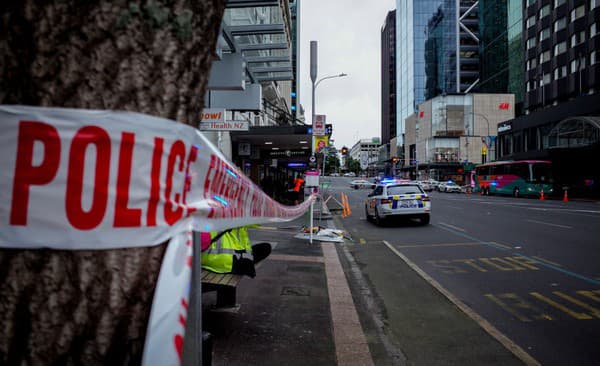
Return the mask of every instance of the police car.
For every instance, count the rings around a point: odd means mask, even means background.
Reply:
[[[421,224],[425,225],[429,224],[430,220],[431,203],[429,197],[417,182],[411,181],[383,180],[381,183],[377,184],[365,202],[365,211],[367,220],[372,221],[379,225],[385,219],[394,217],[397,218],[418,218]]]

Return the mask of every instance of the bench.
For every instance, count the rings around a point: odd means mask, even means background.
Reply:
[[[231,273],[223,274],[216,273],[202,269],[201,279],[202,285],[202,292],[217,291],[217,299],[216,308],[232,308],[236,307],[236,289],[239,282],[242,279],[243,275],[229,274]]]

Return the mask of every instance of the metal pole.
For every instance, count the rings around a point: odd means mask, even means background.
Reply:
[[[310,76],[312,84],[312,111],[311,109],[313,132],[311,137],[312,143],[312,156],[315,157],[315,143],[314,134],[315,110],[315,91],[316,87],[315,82],[317,78],[317,74],[318,62],[317,55],[318,45],[317,41],[310,41]],[[312,244],[313,240],[314,212],[314,199],[310,206],[310,212],[309,243]]]

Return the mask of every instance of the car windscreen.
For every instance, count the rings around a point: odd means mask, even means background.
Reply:
[[[414,194],[422,194],[423,192],[421,188],[417,185],[400,185],[396,186],[388,186],[387,189],[387,194],[390,195]]]

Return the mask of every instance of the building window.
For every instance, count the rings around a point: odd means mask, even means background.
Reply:
[[[584,16],[585,14],[585,5],[582,5],[576,8],[571,11],[571,22],[573,22],[577,19],[578,19]]]
[[[534,69],[537,65],[537,60],[536,58],[532,58],[527,61],[527,69],[528,71]]]
[[[554,79],[556,80],[566,77],[567,73],[567,67],[565,66],[559,66],[561,67],[557,67],[554,71]]]
[[[581,31],[581,32],[576,33],[571,36],[571,47],[573,47],[585,41],[585,31]]]
[[[527,82],[526,86],[527,92],[531,91],[536,89],[536,82],[532,80],[531,80]]]
[[[555,45],[554,50],[554,56],[557,56],[565,52],[566,52],[566,40]]]
[[[540,20],[546,16],[548,16],[550,13],[550,6],[551,5],[547,4],[540,9],[539,14],[539,18]]]
[[[578,72],[580,68],[583,69],[585,69],[586,65],[586,60],[585,56],[582,56],[578,59],[574,59],[576,60],[571,61],[571,73],[573,73]]]
[[[528,7],[535,3],[536,0],[527,0],[526,2],[526,6]]]
[[[544,40],[549,38],[550,36],[550,30],[549,28],[545,28],[540,31],[539,38],[540,42]]]
[[[529,17],[526,22],[526,28],[529,28],[535,25],[536,21],[536,19],[535,15],[530,17]]]
[[[535,47],[537,43],[536,38],[537,37],[532,37],[527,40],[527,49],[530,49]]]
[[[590,26],[590,39],[597,35],[597,25],[598,24],[594,23]]]
[[[539,64],[541,65],[542,64],[545,62],[549,61],[551,56],[550,55],[550,51],[548,50],[549,51],[545,51],[540,54]]]
[[[554,32],[558,32],[560,30],[564,29],[566,26],[566,16],[555,21],[554,26]]]
[[[590,53],[590,65],[593,65],[597,63],[596,57],[596,53],[597,51],[595,50]]]
[[[590,0],[590,10],[596,8],[594,7],[598,7],[600,4],[600,0]]]
[[[554,3],[554,7],[556,8],[560,6],[561,5],[566,3],[566,0],[555,0]]]
[[[540,86],[546,85],[550,83],[551,81],[551,74],[549,73],[545,74],[543,74],[541,79],[540,80]]]

